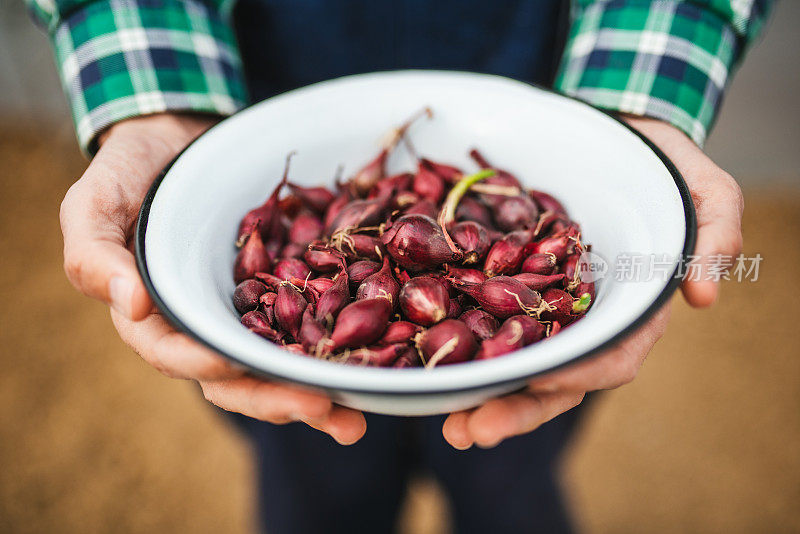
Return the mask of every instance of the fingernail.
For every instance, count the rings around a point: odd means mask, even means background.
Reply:
[[[119,276],[114,276],[109,283],[109,294],[112,308],[128,318],[132,317],[132,301],[134,289],[133,283],[126,278]]]
[[[493,440],[485,441],[481,443],[477,443],[478,447],[482,448],[483,449],[490,449],[496,447],[503,440],[501,439],[496,439],[498,440]]]
[[[322,422],[318,418],[310,416],[306,414],[299,410],[294,410],[289,413],[288,417],[294,421],[302,422],[314,428],[316,428],[320,426]]]
[[[336,442],[340,444],[340,445],[347,446],[355,444],[360,439],[358,438],[349,441],[343,440],[335,436],[332,436]]]
[[[720,289],[719,284],[715,283],[714,282],[713,289],[713,293],[711,301],[711,303],[709,304],[713,305],[717,303],[719,299],[720,293]]]
[[[470,449],[473,445],[473,444],[474,443],[470,442],[463,446],[453,445],[452,446],[458,450],[463,451]]]

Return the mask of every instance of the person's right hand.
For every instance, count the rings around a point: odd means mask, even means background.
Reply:
[[[61,205],[60,219],[64,238],[65,270],[69,279],[78,290],[110,305],[113,322],[122,338],[151,365],[169,377],[198,380],[206,398],[223,409],[278,424],[300,421],[329,434],[343,445],[353,443],[362,437],[367,427],[363,415],[359,412],[335,405],[324,395],[294,386],[264,381],[247,375],[214,352],[173,329],[154,306],[137,271],[131,248],[132,233],[142,200],[156,175],[178,152],[217,120],[209,117],[169,114],[160,114],[121,121],[102,134],[100,149],[82,177],[69,189]]]

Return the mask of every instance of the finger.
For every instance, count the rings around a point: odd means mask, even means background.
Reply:
[[[665,332],[669,318],[670,308],[669,304],[661,308],[647,323],[613,347],[597,355],[571,365],[561,370],[533,379],[529,382],[529,390],[536,392],[562,392],[566,391],[581,392],[615,388],[630,382],[635,378],[648,353]]]
[[[584,392],[532,393],[527,391],[491,400],[468,415],[467,426],[468,435],[473,442],[483,448],[491,448],[510,437],[531,432],[547,421],[578,405],[583,400]]]
[[[137,271],[133,254],[127,248],[127,233],[135,217],[135,209],[120,191],[106,187],[95,187],[90,179],[85,182],[83,178],[70,189],[62,204],[60,215],[64,241],[64,268],[72,284],[82,293],[105,302],[124,315],[135,320],[145,317],[152,307],[152,302]]]
[[[257,419],[277,424],[306,419],[324,419],[333,408],[330,399],[324,395],[294,386],[261,380],[250,376],[244,376],[237,378],[199,382],[205,397],[208,401],[225,410],[238,413]]]
[[[140,321],[133,321],[112,309],[112,320],[122,339],[138,353],[148,363],[167,376],[175,378],[206,380],[237,377],[243,374],[242,370],[234,366],[215,352],[198,343],[171,327],[161,315],[155,313]]]
[[[366,421],[362,413],[356,410],[340,406],[333,405],[331,410],[325,416],[314,418],[301,418],[300,420],[314,428],[328,434],[341,445],[352,445],[361,439],[364,435],[366,431]]]
[[[450,414],[444,422],[442,431],[445,439],[450,445],[459,450],[465,450],[470,448],[474,444],[467,428],[467,423],[470,411],[463,411]]]
[[[739,254],[742,248],[741,222],[744,205],[741,190],[732,177],[715,167],[709,174],[688,179],[695,204],[698,221],[697,241],[694,254],[698,259],[695,267],[689,269],[682,285],[682,291],[689,304],[695,307],[706,307],[712,305],[718,297],[718,280],[710,270],[715,261],[723,258],[728,260]],[[705,170],[697,172],[710,172]]]

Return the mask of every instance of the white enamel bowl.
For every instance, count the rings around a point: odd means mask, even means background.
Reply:
[[[552,338],[498,359],[435,368],[394,370],[340,365],[288,353],[243,328],[231,303],[235,232],[242,214],[263,201],[279,179],[287,152],[295,150],[290,179],[303,184],[331,184],[337,165],[345,164],[346,175],[373,157],[383,134],[425,105],[433,107],[435,118],[415,124],[411,133],[416,148],[433,159],[475,169],[466,152],[478,146],[489,160],[515,173],[526,185],[555,194],[582,226],[584,241],[592,244],[595,252],[612,262],[619,254],[665,255],[676,260],[693,249],[695,227],[693,207],[684,182],[669,161],[638,134],[606,114],[580,102],[516,81],[494,76],[458,72],[400,71],[353,76],[317,84],[261,102],[220,123],[188,147],[158,178],[143,204],[137,231],[137,257],[142,275],[160,309],[176,327],[227,357],[264,376],[311,386],[328,392],[338,403],[367,411],[403,415],[433,414],[467,408],[522,387],[526,378],[558,368],[599,351],[634,328],[670,296],[679,281],[662,277],[636,282],[617,282],[612,275],[600,280],[596,302],[585,319]],[[407,156],[398,153],[391,163],[394,168],[411,165]]]

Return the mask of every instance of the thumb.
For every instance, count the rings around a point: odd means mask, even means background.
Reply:
[[[107,303],[124,316],[135,321],[148,316],[153,304],[139,275],[128,243],[142,200],[156,175],[185,145],[217,121],[220,117],[167,113],[128,119],[117,123],[101,135],[101,148],[82,177],[71,187],[62,203],[60,215],[64,241],[65,270],[72,284],[85,294]]]
[[[131,320],[139,320],[147,316],[152,307],[152,302],[136,268],[134,257],[128,247],[128,237],[136,219],[139,204],[150,180],[142,180],[138,186],[134,180],[117,180],[120,170],[116,162],[112,165],[99,153],[82,178],[71,187],[61,205],[60,218],[64,241],[64,268],[71,283],[81,292],[106,303]]]
[[[69,279],[76,288],[86,295],[101,300],[129,319],[137,321],[147,317],[153,304],[135,266],[134,257],[125,246],[125,242],[110,235],[104,236],[85,228],[68,227],[65,231],[65,270]]]
[[[693,307],[708,307],[716,301],[719,289],[718,278],[732,258],[740,252],[742,247],[741,221],[743,209],[743,198],[739,186],[731,176],[721,169],[688,137],[675,127],[656,119],[626,116],[625,120],[644,133],[664,151],[677,167],[686,181],[695,205],[698,227],[697,240],[693,260],[685,271],[685,276],[681,286],[685,298]]]
[[[733,178],[717,168],[712,168],[701,176],[687,177],[697,209],[698,229],[697,241],[694,254],[695,260],[689,265],[681,288],[685,298],[693,307],[706,307],[712,305],[717,299],[719,288],[719,277],[731,264],[742,248],[741,220],[743,209],[743,200],[741,191]]]

